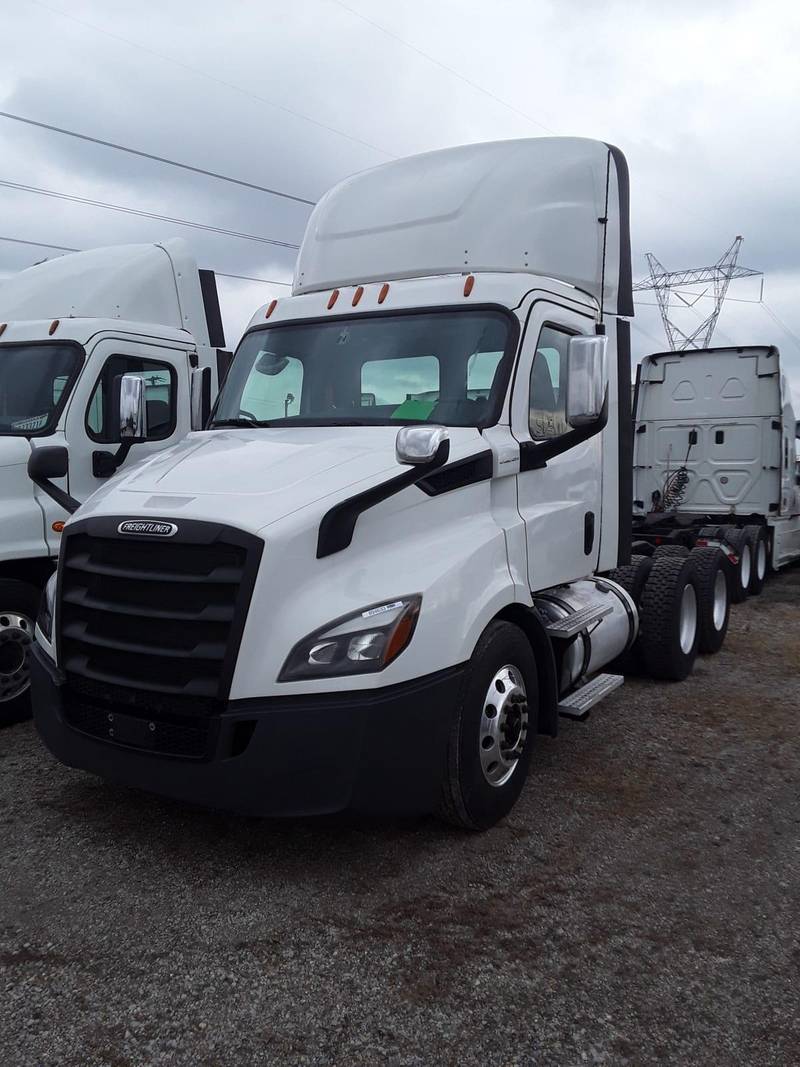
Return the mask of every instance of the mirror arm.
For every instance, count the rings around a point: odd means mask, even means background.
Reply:
[[[357,520],[362,513],[408,487],[422,481],[431,473],[444,465],[449,458],[450,441],[446,439],[441,442],[434,458],[427,463],[416,465],[407,469],[403,473],[345,500],[331,508],[323,517],[318,532],[317,558],[323,558],[347,548],[351,542]]]
[[[92,453],[93,476],[99,478],[108,478],[115,474],[125,461],[133,445],[136,441],[131,438],[124,438],[121,443],[116,453],[97,450]]]
[[[71,496],[50,480],[45,478],[31,477],[34,484],[49,496],[60,506],[70,514],[72,514],[80,507],[80,502]]]

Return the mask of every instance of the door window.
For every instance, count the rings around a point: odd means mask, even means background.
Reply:
[[[99,377],[89,402],[86,418],[87,432],[93,440],[104,443],[114,443],[119,441],[119,426],[113,424],[116,420],[113,410],[112,397],[115,378],[124,374],[137,373],[144,379],[147,414],[148,440],[164,440],[174,432],[176,424],[176,377],[174,368],[169,364],[127,355],[115,355],[108,358]]]
[[[535,440],[545,440],[560,436],[571,429],[566,418],[568,347],[572,334],[548,325],[542,327],[531,369],[529,397],[529,426],[531,437]]]

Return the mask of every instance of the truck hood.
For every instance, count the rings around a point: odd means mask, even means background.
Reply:
[[[182,443],[137,465],[93,495],[77,514],[78,519],[93,514],[179,514],[195,518],[212,519],[256,531],[308,505],[349,495],[407,470],[395,458],[396,425],[372,427],[323,427],[219,430],[190,434]],[[451,428],[451,461],[486,448],[477,428]]]

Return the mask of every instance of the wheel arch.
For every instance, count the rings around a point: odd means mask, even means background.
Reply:
[[[538,732],[555,737],[558,731],[558,678],[555,658],[552,645],[542,622],[534,610],[520,603],[510,603],[498,612],[492,621],[507,621],[516,625],[524,632],[530,643],[536,661],[539,691]]]

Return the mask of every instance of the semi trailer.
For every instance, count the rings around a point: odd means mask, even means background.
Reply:
[[[632,450],[629,322],[632,304],[627,165],[619,149],[594,140],[546,138],[464,146],[400,160],[350,178],[324,196],[312,213],[296,264],[292,294],[258,310],[243,337],[206,429],[108,481],[66,522],[58,568],[43,597],[33,658],[33,709],[40,736],[58,760],[114,781],[212,807],[263,815],[435,812],[464,828],[488,828],[512,808],[527,778],[537,734],[556,735],[560,716],[581,720],[635,668],[668,681],[687,677],[698,650],[721,642],[728,613],[717,619],[714,579],[725,561],[718,549],[697,549],[690,558],[631,559]],[[139,442],[142,396],[124,396],[120,432]],[[67,465],[61,449],[49,449],[45,460],[58,472]]]
[[[186,244],[177,238],[163,243],[119,246],[71,254],[33,266],[0,284],[0,643],[0,723],[14,721],[29,712],[29,651],[42,588],[53,571],[64,523],[76,501],[83,501],[123,465],[165,449],[205,422],[226,358],[214,272],[199,271]],[[66,449],[70,468],[56,481],[60,494],[46,493],[27,473],[28,459],[55,445]],[[148,436],[134,442],[120,438],[119,399],[121,388],[140,388]]]
[[[733,562],[732,593],[735,602],[761,592],[767,573],[800,558],[800,467],[797,456],[798,427],[787,381],[781,369],[779,350],[773,345],[763,345],[659,353],[648,356],[638,367],[634,404],[634,535],[638,552],[665,551],[687,551],[698,545],[720,545]]]

